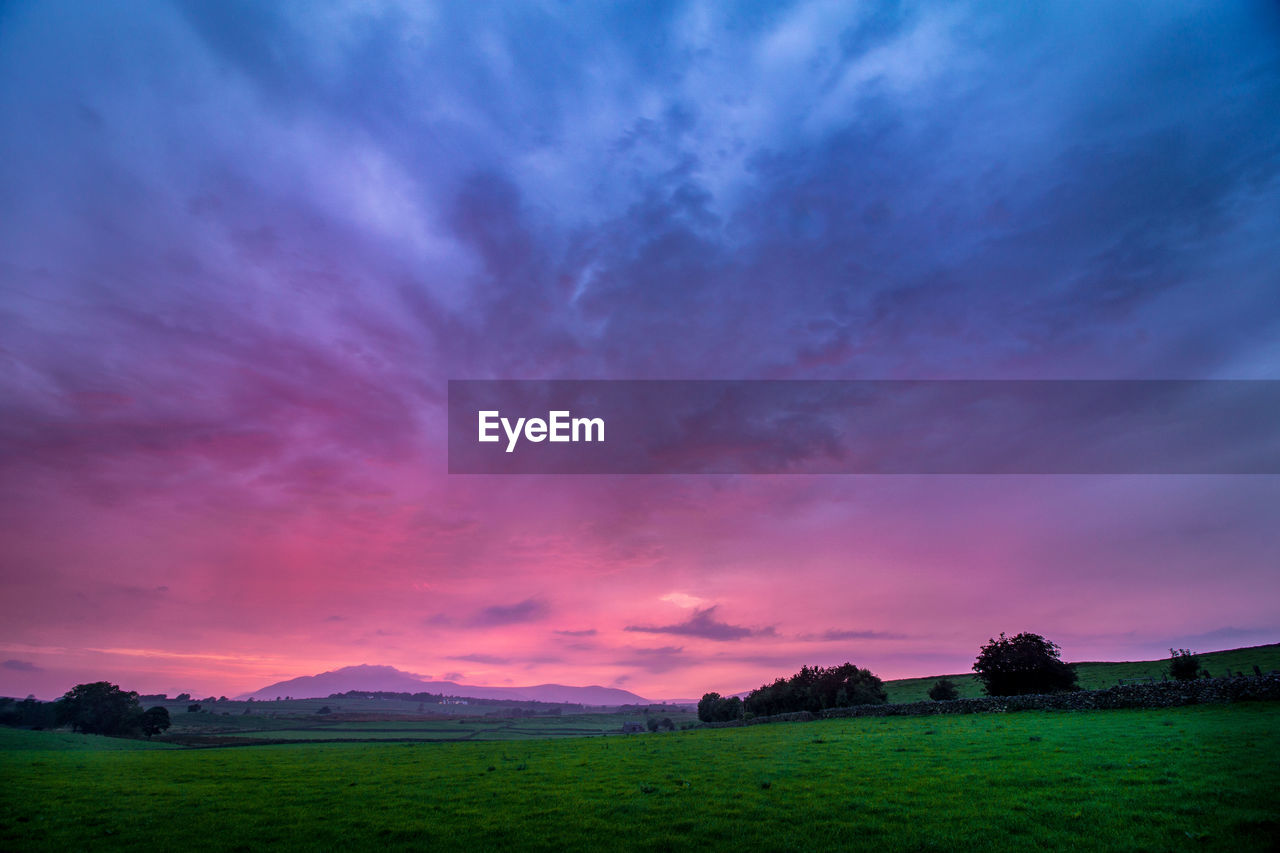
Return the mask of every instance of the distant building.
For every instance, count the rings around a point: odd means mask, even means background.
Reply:
[[[624,722],[622,728],[622,733],[641,733],[645,732],[645,725],[640,722]]]

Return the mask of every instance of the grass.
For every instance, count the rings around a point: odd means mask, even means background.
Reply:
[[[166,749],[174,749],[174,745],[160,742],[137,739],[114,738],[97,735],[78,734],[67,731],[37,731],[0,727],[0,751],[26,750],[47,751],[124,751]]]
[[[1075,664],[1081,688],[1100,689],[1116,685],[1121,679],[1128,680],[1150,678],[1159,681],[1167,670],[1168,657],[1149,661],[1119,662],[1080,662]],[[1233,673],[1243,672],[1252,676],[1255,664],[1263,671],[1280,670],[1280,643],[1261,646],[1197,654],[1202,664],[1213,676],[1224,676],[1228,669]],[[928,700],[927,691],[941,678],[949,678],[955,683],[962,697],[976,697],[984,695],[981,684],[972,673],[886,681],[885,688],[890,702],[902,703]]]
[[[613,849],[886,850],[1074,849],[1267,850],[1280,843],[1279,702],[1159,710],[848,719],[610,738],[402,744],[305,744],[227,749],[102,749],[106,738],[69,742],[59,733],[0,731],[0,849],[458,849],[609,850]]]
[[[365,719],[343,719],[338,715],[321,715],[298,713],[273,717],[262,715],[223,715],[204,712],[188,713],[184,711],[172,713],[173,726],[158,740],[183,744],[211,745],[251,741],[414,740],[431,741],[482,740],[510,740],[579,737],[620,733],[624,721],[645,721],[643,713],[596,713],[514,718],[491,718],[471,716],[452,718],[437,717]],[[670,717],[676,726],[696,723],[696,714],[690,710],[670,707],[655,717]]]

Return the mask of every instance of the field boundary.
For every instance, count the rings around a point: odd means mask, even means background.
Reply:
[[[781,722],[799,722],[825,718],[908,716],[923,716],[948,714],[996,713],[1035,710],[1081,711],[1123,709],[1153,709],[1200,704],[1224,704],[1242,701],[1280,701],[1280,672],[1259,676],[1243,676],[1121,685],[1097,690],[1083,690],[1051,694],[1032,694],[1015,696],[963,698],[954,700],[875,704],[825,709],[815,713],[804,711],[723,722],[701,723],[701,727],[718,728]]]

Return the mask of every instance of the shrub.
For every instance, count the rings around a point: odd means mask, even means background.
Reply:
[[[1201,669],[1201,664],[1198,658],[1187,649],[1170,649],[1170,660],[1168,668],[1168,672],[1171,677],[1180,681],[1189,681],[1198,677]]]
[[[957,687],[950,679],[942,678],[934,686],[929,689],[928,694],[929,698],[935,701],[945,701],[959,699],[960,695]]]

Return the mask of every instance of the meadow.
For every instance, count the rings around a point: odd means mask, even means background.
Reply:
[[[397,849],[662,850],[666,849],[813,850],[966,850],[1043,848],[1071,850],[1270,850],[1280,843],[1280,702],[1152,710],[847,719],[623,736],[442,743],[309,743],[195,750],[58,732],[0,731],[0,850],[120,849]]]
[[[264,704],[278,707],[267,713],[239,714],[203,710],[193,713],[171,709],[173,725],[158,741],[187,745],[211,746],[284,741],[382,740],[387,741],[423,741],[510,740],[585,737],[620,733],[625,721],[645,723],[647,717],[642,711],[624,712],[620,711],[524,717],[487,717],[474,714],[452,717],[441,714],[415,714],[386,711],[317,715],[297,701]],[[677,728],[698,723],[695,711],[685,708],[653,706],[649,715],[655,719],[669,718]]]

